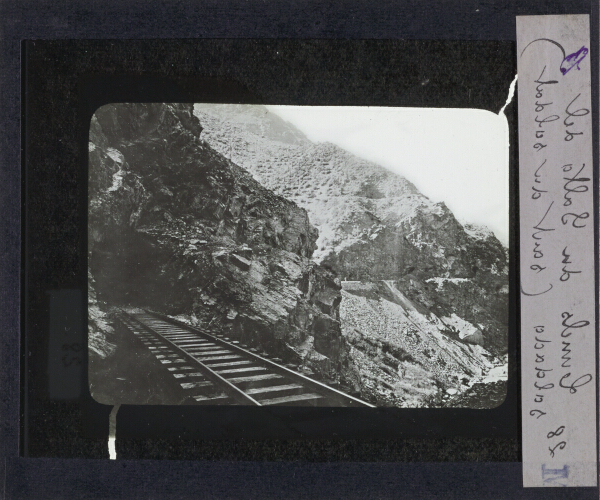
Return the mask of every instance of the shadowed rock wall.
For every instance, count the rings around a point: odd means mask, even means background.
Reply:
[[[338,381],[340,366],[346,355],[339,324],[340,282],[334,274],[310,260],[318,235],[304,209],[264,188],[246,172],[200,140],[201,124],[187,104],[112,104],[99,108],[91,121],[89,151],[89,266],[98,299],[110,306],[128,305],[151,308],[167,314],[190,316],[193,322],[206,328],[223,330],[251,345],[311,371],[331,382]]]

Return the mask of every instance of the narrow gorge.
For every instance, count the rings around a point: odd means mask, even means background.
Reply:
[[[168,104],[110,104],[97,110],[90,125],[88,241],[89,285],[89,348],[91,368],[108,363],[120,341],[114,326],[114,313],[119,309],[150,309],[214,331],[222,332],[283,365],[379,406],[450,406],[481,384],[495,385],[494,398],[484,401],[483,408],[501,404],[505,390],[508,310],[508,252],[490,231],[460,223],[443,203],[433,203],[405,179],[329,143],[313,143],[301,132],[261,106]]]

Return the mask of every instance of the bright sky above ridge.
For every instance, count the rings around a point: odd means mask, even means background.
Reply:
[[[436,202],[444,201],[459,221],[486,225],[504,245],[508,245],[508,217],[509,213],[508,162],[509,156],[508,125],[504,115],[497,115],[487,111],[471,109],[363,107],[267,106],[269,110],[295,126],[314,142],[331,142],[358,156],[381,165],[407,178],[426,196]]]

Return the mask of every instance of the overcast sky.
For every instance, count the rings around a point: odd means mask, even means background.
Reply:
[[[269,110],[294,125],[315,142],[331,142],[361,157],[379,164],[407,178],[425,195],[435,202],[444,201],[459,221],[487,225],[504,245],[508,245],[508,125],[504,114],[497,115],[487,111],[470,109],[415,108],[278,106],[267,106]]]

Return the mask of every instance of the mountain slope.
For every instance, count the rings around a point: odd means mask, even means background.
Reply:
[[[262,184],[306,209],[312,223],[320,230],[313,259],[337,273],[342,279],[367,281],[395,280],[397,286],[407,297],[441,317],[456,318],[454,328],[470,323],[466,330],[480,331],[482,346],[499,356],[507,351],[508,281],[508,258],[506,250],[492,233],[459,223],[444,203],[435,203],[424,196],[406,179],[329,143],[312,144],[301,132],[260,106],[196,104],[194,112],[204,124],[202,139],[246,169]]]
[[[450,318],[439,318],[421,305],[413,302],[398,289],[393,281],[371,283],[352,281],[342,283],[342,300],[340,308],[340,316],[344,338],[352,348],[349,355],[350,363],[348,378],[353,376],[356,390],[367,397],[372,394],[377,394],[379,400],[395,406],[418,406],[426,400],[441,406],[451,400],[451,396],[466,391],[475,384],[482,381],[489,372],[502,363],[478,344],[471,334],[461,338],[461,332],[454,328]]]
[[[490,307],[479,308],[482,285],[475,286],[476,274],[493,275],[495,269],[482,266],[483,272],[467,272],[472,263],[428,247],[427,240],[449,246],[463,237],[465,246],[481,245],[480,260],[495,249],[483,240],[468,236],[443,205],[432,204],[408,182],[330,145],[312,145],[303,134],[260,109],[240,116],[236,110],[229,119],[258,142],[259,137],[271,153],[295,151],[306,167],[297,188],[308,198],[304,209],[293,197],[280,195],[287,186],[274,175],[282,165],[269,166],[262,179],[264,186],[243,167],[249,164],[243,148],[225,147],[236,140],[230,133],[210,139],[215,118],[193,116],[191,104],[117,104],[100,107],[91,122],[89,149],[89,212],[90,366],[99,366],[119,345],[118,331],[110,328],[113,307],[151,308],[212,330],[222,332],[306,374],[316,377],[379,405],[413,406],[448,403],[453,397],[486,377],[498,362],[484,347],[495,318]],[[326,181],[334,170],[339,181],[327,184],[331,197],[317,196],[313,180]],[[326,156],[323,151],[331,151],[331,168],[310,166]],[[334,200],[339,209],[324,217],[327,200]],[[435,230],[449,228],[449,235],[435,238]],[[313,216],[323,226],[321,236],[311,221]],[[297,169],[290,167],[286,179],[296,178]],[[278,163],[296,166],[287,156]]]

